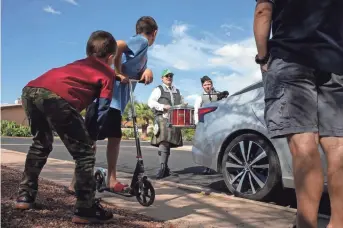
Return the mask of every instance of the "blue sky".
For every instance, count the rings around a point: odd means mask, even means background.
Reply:
[[[262,78],[254,61],[256,51],[252,30],[255,1],[241,0],[217,0],[213,1],[177,0],[171,1],[151,0],[147,1],[137,0],[117,1],[105,0],[2,0],[2,53],[1,74],[2,78],[1,103],[14,103],[15,99],[21,95],[21,90],[28,82],[48,70],[85,57],[85,44],[91,32],[101,29],[111,32],[117,40],[126,39],[135,34],[135,23],[140,16],[147,15],[154,17],[159,27],[159,32],[155,43],[149,50],[149,64],[154,74],[154,82],[148,86],[138,85],[135,94],[140,101],[146,102],[153,88],[161,82],[160,75],[162,69],[169,68],[175,72],[174,84],[179,88],[189,103],[194,102],[195,95],[201,93],[200,77],[207,75],[213,79],[215,88],[222,90],[227,90],[232,93]]]

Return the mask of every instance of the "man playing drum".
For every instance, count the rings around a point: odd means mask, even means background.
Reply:
[[[153,110],[155,118],[154,121],[154,134],[151,141],[152,146],[158,147],[158,153],[160,160],[160,168],[157,174],[156,179],[160,179],[172,175],[168,166],[168,159],[170,155],[170,148],[180,147],[183,146],[183,142],[182,137],[181,130],[182,129],[168,126],[168,111],[172,107],[183,103],[183,98],[180,92],[176,87],[172,85],[174,75],[168,68],[162,72],[162,84],[157,87],[153,90],[148,102],[149,107]]]

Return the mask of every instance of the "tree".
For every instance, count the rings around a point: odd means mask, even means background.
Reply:
[[[142,138],[146,138],[148,134],[147,129],[150,123],[154,118],[153,112],[152,111],[148,105],[144,103],[141,103],[135,100],[134,102],[135,106],[136,113],[137,119],[137,125],[141,127],[142,129]],[[131,119],[131,103],[128,103],[126,107],[122,116],[123,120],[126,120],[127,122],[125,124]]]
[[[122,119],[126,121],[126,123],[124,125],[128,122],[129,122],[129,119],[131,119],[131,102],[129,102],[126,106],[122,115]],[[135,97],[134,96],[134,104],[136,105],[140,102],[136,101]]]
[[[150,121],[154,119],[154,116],[152,111],[148,105],[144,103],[138,103],[135,105],[137,117],[137,122],[141,122],[142,132],[142,138],[146,138],[148,135],[147,129],[149,125]]]

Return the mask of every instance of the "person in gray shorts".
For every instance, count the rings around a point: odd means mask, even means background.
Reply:
[[[317,216],[324,183],[323,170],[319,150],[319,144],[325,152],[328,163],[327,177],[331,208],[331,216],[328,228],[343,227],[343,68],[343,1],[333,0],[257,0],[254,21],[254,32],[258,53],[255,60],[261,67],[265,96],[265,121],[271,138],[286,137],[292,154],[295,189],[297,197],[297,218],[295,227],[317,227]],[[269,34],[272,26],[272,38],[269,39]]]
[[[321,137],[325,137],[336,136],[343,137],[343,75],[328,73],[296,63],[287,62],[280,58],[275,57],[271,57],[268,66],[268,71],[262,74],[265,93],[265,119],[271,137],[275,137],[306,132],[318,132]]]

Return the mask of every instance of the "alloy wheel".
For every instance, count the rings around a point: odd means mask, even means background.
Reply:
[[[267,153],[259,144],[253,141],[249,140],[242,140],[233,146],[231,150],[228,153],[225,168],[229,178],[229,182],[236,191],[242,194],[255,194],[264,187],[267,181],[269,173],[269,161]]]

